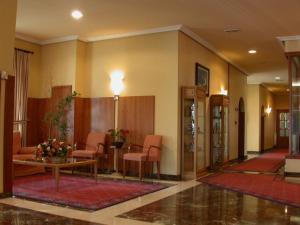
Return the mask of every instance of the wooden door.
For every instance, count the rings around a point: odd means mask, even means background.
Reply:
[[[238,159],[244,159],[245,157],[244,153],[245,151],[245,109],[244,102],[243,98],[240,98],[239,102],[239,106],[238,123]]]
[[[287,110],[277,110],[276,128],[277,134],[277,141],[276,146],[279,148],[288,148],[289,146],[289,110],[285,109]]]
[[[260,131],[261,135],[260,144],[260,151],[262,152],[264,151],[264,147],[265,131],[265,117],[264,110],[264,106],[262,106],[261,111],[261,122]]]

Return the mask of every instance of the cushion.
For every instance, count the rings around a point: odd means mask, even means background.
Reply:
[[[14,154],[13,157],[14,160],[33,160],[35,159],[35,155],[31,154]]]
[[[18,154],[21,149],[21,135],[19,131],[14,131],[13,134],[13,154]]]
[[[86,150],[97,150],[97,147],[98,143],[106,144],[105,143],[106,135],[105,133],[97,132],[90,132],[88,135],[86,143]],[[99,150],[100,153],[103,153],[104,150],[102,145],[100,145]]]
[[[72,156],[75,157],[90,158],[94,158],[96,155],[96,151],[92,150],[76,150],[72,152]]]

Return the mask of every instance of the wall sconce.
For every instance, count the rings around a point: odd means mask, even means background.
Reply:
[[[111,89],[114,94],[114,100],[118,100],[121,93],[124,89],[124,82],[123,84],[124,75],[123,71],[117,70],[115,71],[113,71],[110,76],[111,81],[110,85]]]
[[[270,112],[271,114],[272,108],[268,105],[267,109],[266,107],[266,112],[269,117]]]
[[[227,96],[228,94],[228,90],[225,90],[222,86],[220,94],[223,95]]]

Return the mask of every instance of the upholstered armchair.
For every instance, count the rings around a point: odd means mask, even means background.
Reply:
[[[21,135],[19,131],[14,131],[13,134],[13,160],[33,160],[35,159],[35,155],[36,147],[22,147],[21,144]],[[14,165],[14,175],[17,176],[21,176],[30,175],[38,173],[42,173],[45,172],[45,168],[40,166]]]
[[[20,160],[25,160],[34,159],[35,157],[35,155],[36,147],[22,147],[21,144],[21,135],[19,131],[14,131],[13,134],[13,159]]]
[[[106,133],[96,132],[90,132],[88,135],[86,142],[87,143],[82,144],[78,143],[81,145],[84,145],[84,149],[81,149],[72,151],[72,157],[76,158],[91,159],[96,159],[98,162],[99,158],[103,158],[104,154],[104,150],[106,141]]]
[[[156,162],[157,166],[157,175],[159,180],[160,178],[160,164],[161,152],[162,136],[158,135],[147,135],[144,141],[144,142],[143,146],[134,144],[129,145],[128,149],[128,153],[124,154],[123,159],[123,176],[125,179],[126,173],[126,161],[134,161],[139,162],[139,179],[142,180],[142,166],[143,168],[145,162],[152,162],[152,163]],[[132,152],[133,149],[138,149],[143,151],[140,152]]]

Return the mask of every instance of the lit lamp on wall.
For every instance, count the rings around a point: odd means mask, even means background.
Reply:
[[[124,89],[124,85],[123,81],[124,77],[124,73],[122,71],[118,70],[114,71],[113,71],[110,76],[111,82],[110,87],[111,85],[111,89],[114,94],[114,100],[118,100],[121,93]]]
[[[220,94],[223,95],[227,96],[228,94],[228,90],[226,90],[222,87],[221,86],[221,90]]]
[[[268,105],[267,109],[266,107],[266,112],[268,116],[269,116],[272,111],[272,108]]]

